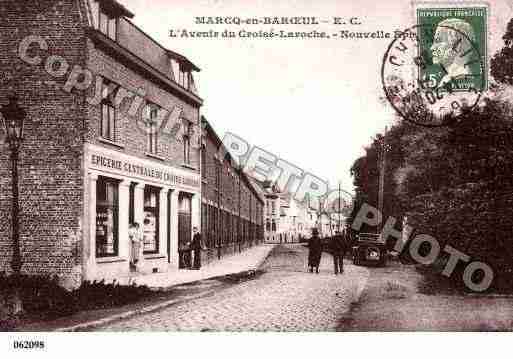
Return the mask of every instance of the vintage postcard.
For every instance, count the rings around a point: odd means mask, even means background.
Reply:
[[[8,352],[47,351],[51,339],[38,334],[70,332],[116,333],[126,344],[129,332],[187,333],[292,332],[476,332],[513,330],[513,45],[513,6],[510,0],[477,1],[345,0],[214,1],[122,0],[1,0],[0,107],[0,329],[6,336]],[[134,342],[144,343],[150,336],[138,336]],[[67,345],[81,337],[75,333]]]

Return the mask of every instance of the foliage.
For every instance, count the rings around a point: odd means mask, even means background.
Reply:
[[[81,287],[74,291],[73,294],[77,301],[79,309],[82,310],[104,308],[120,306],[136,302],[144,298],[150,297],[156,293],[146,286],[138,286],[134,283],[127,286],[121,285],[115,281],[111,284],[107,284],[103,281],[97,282],[89,282],[87,281],[82,283]]]
[[[398,195],[402,179],[407,173],[408,169],[404,164],[405,159],[409,148],[405,138],[418,131],[417,127],[405,121],[399,121],[386,133],[386,141],[384,141],[384,136],[380,134],[373,138],[371,145],[366,148],[366,154],[355,161],[351,169],[351,174],[354,178],[355,194],[355,204],[353,212],[349,220],[350,223],[364,202],[378,208],[379,174],[383,151],[386,152],[386,158],[383,213],[385,219],[391,216],[395,217],[398,221],[399,226],[405,210],[404,204],[401,201],[402,198]],[[363,232],[375,232],[377,228],[364,225],[361,230]]]
[[[463,112],[452,125],[436,130],[425,130],[408,139],[411,150],[405,160],[405,165],[413,169],[405,179],[400,194],[404,202],[409,201],[407,206],[410,222],[417,231],[433,235],[443,247],[446,243],[476,259],[482,260],[490,264],[500,273],[511,267],[510,260],[513,253],[510,236],[513,225],[513,179],[510,174],[513,167],[513,124],[511,120],[512,111],[507,103],[488,99],[483,106]]]
[[[109,283],[103,281],[83,282],[79,288],[72,291],[68,291],[59,285],[57,277],[31,276],[23,275],[17,278],[0,273],[0,301],[5,300],[17,290],[19,291],[23,307],[25,317],[36,319],[49,320],[70,315],[79,311],[109,308],[127,305],[158,294],[146,286],[139,286],[134,283],[130,285],[121,285],[117,282]],[[7,312],[0,316],[0,328],[5,327],[10,329],[13,325],[13,318],[9,318]]]
[[[491,60],[491,73],[495,80],[501,83],[509,85],[513,85],[513,18],[508,23],[506,32],[503,38],[505,45]]]
[[[429,234],[435,237],[443,249],[446,243],[470,256],[472,260],[484,261],[494,269],[496,278],[493,285],[497,288],[513,285],[508,279],[513,272],[513,240],[511,236],[513,225],[513,116],[512,105],[504,87],[493,86],[478,106],[471,109],[465,107],[457,117],[443,118],[445,126],[430,128],[415,126],[401,119],[386,136],[390,146],[386,171],[384,219],[391,215],[397,218],[404,214],[417,233]],[[357,194],[356,212],[362,202],[377,206],[378,170],[377,165],[381,142],[379,134],[367,149],[365,156],[356,160],[351,170]],[[491,71],[496,80],[506,86],[513,85],[513,18],[503,38],[505,45],[492,59]],[[454,279],[460,282],[462,269],[460,265],[455,272]],[[417,111],[415,119],[423,114]],[[443,263],[447,258],[440,258]]]
[[[22,275],[18,278],[2,274],[0,277],[0,295],[5,296],[11,295],[18,288],[24,310],[28,313],[44,313],[50,319],[71,314],[75,311],[75,300],[72,294],[60,286],[59,286],[57,277],[32,276]]]

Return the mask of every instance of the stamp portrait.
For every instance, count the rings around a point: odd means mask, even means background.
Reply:
[[[419,51],[426,60],[426,66],[421,69],[421,77],[437,83],[437,86],[443,86],[451,81],[453,91],[466,91],[472,87],[476,89],[485,90],[488,84],[487,77],[487,7],[473,7],[433,8],[416,8],[417,25],[423,30],[419,32]],[[476,58],[477,54],[481,55],[481,59]]]

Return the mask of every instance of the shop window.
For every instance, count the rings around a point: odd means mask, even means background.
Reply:
[[[134,223],[135,221],[135,189],[136,185],[135,183],[131,183],[129,189],[129,223]]]
[[[99,30],[104,34],[116,42],[117,34],[117,18],[100,6],[99,9]]]
[[[144,212],[143,231],[144,253],[147,254],[158,253],[159,249],[159,217],[160,199],[159,197],[160,189],[146,186],[144,193]]]
[[[118,256],[118,181],[100,177],[97,182],[96,195],[96,256],[99,257]]]
[[[114,100],[116,96],[117,91],[114,90],[118,88],[116,84],[104,78],[103,80],[101,110],[101,116],[100,133],[102,138],[112,141],[116,141],[116,127],[117,113]]]

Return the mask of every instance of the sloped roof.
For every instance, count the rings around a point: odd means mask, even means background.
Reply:
[[[199,72],[202,70],[193,63],[186,57],[185,56],[171,50],[168,49],[166,50],[169,56],[177,60],[178,61],[183,65],[187,66],[190,70]]]
[[[121,16],[123,16],[129,18],[133,18],[135,15],[119,2],[115,0],[99,0],[100,4],[104,7],[113,12]]]

